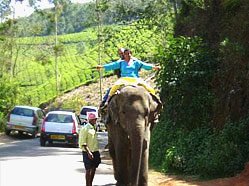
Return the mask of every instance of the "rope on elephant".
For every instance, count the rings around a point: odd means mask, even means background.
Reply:
[[[147,77],[146,78],[144,81],[146,82],[150,81],[154,78],[156,73],[154,72],[152,73]]]
[[[155,76],[156,78],[157,72],[153,72],[149,74],[144,80],[145,82],[151,85],[154,89],[156,93],[156,95],[159,95],[160,89],[161,88],[157,87],[155,82],[154,81]]]

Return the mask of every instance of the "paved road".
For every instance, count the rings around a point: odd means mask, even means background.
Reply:
[[[50,186],[66,186],[70,185],[77,186],[81,186],[85,185],[85,177],[84,166],[82,160],[81,149],[69,147],[61,144],[48,145],[45,147],[40,147],[39,142],[39,138],[32,139],[28,137],[20,136],[16,136],[4,143],[0,143],[0,186],[39,186],[49,185]],[[108,152],[104,151],[104,147],[107,142],[107,134],[104,132],[100,132],[99,137],[101,150],[102,162],[96,172],[93,185],[98,186],[110,186],[115,185],[115,181],[113,177],[113,171],[111,161],[107,156]]]

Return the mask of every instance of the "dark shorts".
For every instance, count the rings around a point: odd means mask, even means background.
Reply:
[[[89,159],[87,152],[83,151],[82,152],[84,165],[86,170],[88,170],[92,168],[97,168],[101,162],[100,154],[99,151],[93,152],[94,159],[93,160]]]

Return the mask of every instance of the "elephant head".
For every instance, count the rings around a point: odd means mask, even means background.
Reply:
[[[162,106],[161,102],[149,93],[142,87],[137,87],[127,86],[120,90],[119,94],[115,95],[110,101],[108,107],[108,115],[109,117],[107,125],[109,145],[109,149],[113,162],[114,176],[117,181],[117,185],[139,185],[143,186],[148,184],[148,158],[150,138],[150,133],[154,125],[155,118],[161,110]]]

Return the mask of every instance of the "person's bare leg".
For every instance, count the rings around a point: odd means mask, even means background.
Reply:
[[[91,177],[91,169],[87,170],[86,171],[85,176],[86,182],[86,186],[92,186]]]
[[[91,173],[91,184],[93,181],[96,169],[94,168],[92,168],[91,171],[90,175]]]

